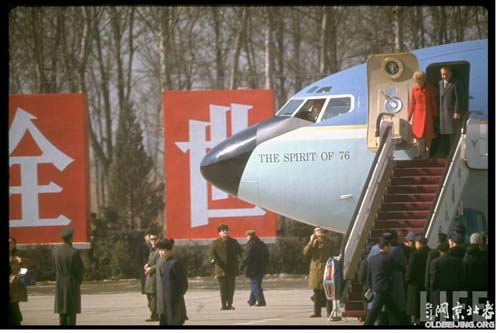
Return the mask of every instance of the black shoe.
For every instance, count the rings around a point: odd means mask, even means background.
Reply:
[[[264,302],[262,303],[257,303],[256,306],[259,307],[266,306],[266,303]]]
[[[154,319],[154,318],[149,318],[144,321],[149,322],[150,322],[159,321]]]
[[[235,307],[231,306],[233,305],[228,305],[227,310],[235,310]]]
[[[317,318],[322,316],[319,314],[313,314],[309,316],[311,317],[309,318]]]
[[[249,306],[254,306],[255,304],[255,302],[251,302],[249,299],[247,302]]]
[[[223,306],[219,309],[222,310],[227,310],[229,309],[225,306]]]

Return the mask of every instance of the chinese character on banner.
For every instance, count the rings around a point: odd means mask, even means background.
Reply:
[[[254,229],[259,237],[275,237],[276,233],[275,215],[227,194],[207,183],[200,171],[200,163],[207,152],[217,144],[234,134],[252,125],[273,115],[273,96],[270,90],[220,90],[216,91],[163,92],[163,103],[165,138],[165,171],[166,231],[168,236],[177,239],[213,239],[218,237],[216,226],[221,223],[228,224],[232,237],[243,238],[247,229]]]
[[[90,201],[89,194],[88,154],[87,115],[85,96],[79,94],[49,94],[45,95],[9,95],[9,234],[16,238],[18,244],[35,244],[62,243],[58,232],[65,227],[70,225],[75,229],[73,243],[87,243],[87,225]]]

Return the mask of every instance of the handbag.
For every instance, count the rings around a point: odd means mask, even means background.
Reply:
[[[366,303],[367,302],[371,302],[373,299],[374,295],[371,289],[372,288],[368,288],[363,295],[363,297]]]

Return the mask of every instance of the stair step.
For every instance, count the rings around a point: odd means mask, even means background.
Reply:
[[[350,317],[359,318],[363,318],[363,319],[367,317],[367,312],[364,310],[347,310],[342,312],[342,317]]]
[[[428,211],[388,211],[382,212],[382,211],[377,214],[377,218],[381,220],[407,219],[426,219],[428,215]]]
[[[425,167],[443,167],[446,165],[447,159],[431,159],[427,160],[400,160],[394,161],[395,163],[395,168],[404,168]]]
[[[435,184],[436,185],[390,185],[387,192],[389,194],[396,194],[417,193],[436,193],[438,189],[439,185]]]
[[[442,177],[440,176],[415,176],[413,177],[393,177],[391,180],[391,184],[394,185],[436,185],[440,183]]]
[[[381,229],[404,228],[421,228],[425,225],[426,221],[425,219],[411,219],[383,220],[377,219],[375,222],[373,229]]]
[[[392,174],[396,177],[407,176],[418,176],[435,175],[439,175],[439,176],[443,175],[445,170],[444,167],[425,167],[421,168],[398,168],[394,169],[394,174]]]
[[[409,193],[411,194],[389,194],[384,197],[384,203],[396,203],[417,202],[432,202],[435,196],[435,194],[413,194]]]
[[[346,311],[358,310],[364,310],[364,302],[361,300],[357,301],[348,301],[345,303],[345,307]]]
[[[432,202],[406,202],[404,203],[383,203],[381,206],[381,210],[379,210],[385,212],[396,211],[424,211],[428,212],[432,205]]]

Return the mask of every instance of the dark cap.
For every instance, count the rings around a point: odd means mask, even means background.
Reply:
[[[61,230],[59,234],[61,238],[66,238],[71,235],[72,235],[74,231],[73,227],[69,226],[70,227],[67,227],[62,230]]]
[[[174,239],[162,239],[162,240],[158,242],[157,247],[158,249],[171,250],[172,250],[173,246],[175,242]]]
[[[416,235],[416,233],[414,232],[410,232],[406,235],[405,239],[412,241],[415,241]]]
[[[225,224],[219,224],[217,227],[217,231],[220,232],[224,230],[229,230],[229,227]]]
[[[256,232],[253,230],[247,230],[246,232],[246,236],[252,236],[252,237],[256,235]]]
[[[456,234],[451,238],[456,244],[460,244],[464,243],[464,236],[462,234],[458,233]]]
[[[418,242],[423,244],[427,244],[427,240],[424,235],[425,234],[419,233],[417,234],[416,234],[415,238],[415,242]]]

